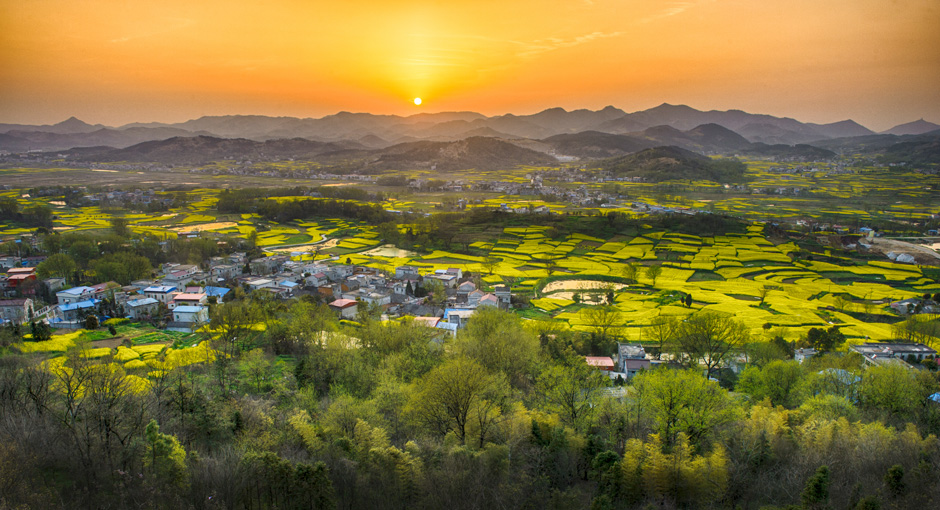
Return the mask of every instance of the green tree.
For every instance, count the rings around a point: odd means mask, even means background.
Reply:
[[[904,479],[905,473],[903,466],[896,464],[889,468],[884,478],[885,485],[890,495],[895,498],[901,497],[906,491],[906,484]]]
[[[670,349],[673,341],[675,340],[679,330],[679,322],[675,317],[659,315],[653,318],[649,326],[642,330],[641,335],[645,341],[658,345],[657,359],[661,359],[662,353]]]
[[[93,315],[89,315],[85,318],[84,325],[84,329],[89,330],[96,330],[99,326],[99,321],[97,315],[91,314]]]
[[[407,411],[419,422],[442,437],[452,431],[462,443],[466,442],[472,430],[477,437],[477,443],[481,448],[493,425],[500,416],[500,406],[507,391],[505,380],[498,375],[493,375],[474,359],[459,357],[443,364],[432,370],[417,383],[416,390],[409,402]]]
[[[707,379],[693,371],[671,370],[654,370],[642,372],[634,377],[634,386],[637,392],[638,408],[642,414],[652,420],[654,429],[668,446],[674,445],[680,433],[686,434],[695,446],[701,446],[717,428],[731,422],[736,416],[737,411],[727,391],[723,390],[716,382]]]
[[[110,225],[113,232],[117,235],[122,237],[126,237],[129,233],[128,224],[128,219],[121,217],[112,217],[110,220]]]
[[[524,327],[519,316],[507,311],[503,311],[492,307],[486,307],[477,310],[470,320],[466,328],[458,332],[455,346],[458,353],[476,360],[489,370],[505,372],[514,382],[520,382],[533,366],[537,358],[540,346],[536,334]]]
[[[812,476],[808,480],[801,494],[801,500],[805,508],[824,508],[829,498],[830,474],[828,466],[820,466]]]
[[[36,271],[39,278],[44,279],[57,277],[66,279],[67,283],[72,280],[78,268],[76,262],[68,255],[64,253],[55,253],[47,258],[37,266]]]
[[[739,322],[728,316],[709,311],[701,311],[690,316],[680,327],[676,337],[675,348],[678,357],[685,358],[690,365],[694,366],[701,362],[705,365],[708,377],[712,377],[715,371],[727,360],[738,347],[746,343],[749,337],[749,330],[743,323]]]
[[[780,405],[790,408],[799,406],[802,400],[801,396],[802,366],[795,361],[785,361],[777,360],[769,363],[762,368],[754,366],[746,368],[738,380],[736,389],[752,396],[757,401],[769,398],[773,405]]]
[[[187,453],[175,436],[160,433],[160,428],[155,420],[150,420],[145,430],[147,442],[147,450],[144,456],[145,465],[159,482],[173,485],[179,487],[187,486],[188,472],[186,461]]]
[[[616,307],[609,305],[594,306],[586,307],[581,310],[581,315],[585,322],[593,328],[598,336],[604,339],[609,338],[611,328],[620,325],[623,321],[622,314]]]
[[[256,393],[261,393],[263,384],[269,375],[272,365],[262,349],[258,348],[245,353],[239,363],[239,368],[242,372],[243,376],[248,379],[254,384]]]
[[[628,262],[622,267],[621,272],[622,276],[630,283],[636,283],[638,274],[638,265],[633,262]]]
[[[609,379],[600,371],[587,364],[582,356],[568,355],[563,364],[554,364],[539,374],[536,384],[536,391],[548,409],[555,411],[570,425],[579,431],[588,423],[601,395],[601,389],[609,385]]]
[[[651,286],[655,287],[656,280],[662,274],[662,269],[661,265],[655,264],[647,267],[646,272],[646,276],[651,282]]]

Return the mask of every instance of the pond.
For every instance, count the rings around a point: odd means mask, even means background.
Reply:
[[[388,244],[363,252],[362,255],[377,256],[391,258],[413,258],[419,255],[415,252],[398,248],[390,244]]]

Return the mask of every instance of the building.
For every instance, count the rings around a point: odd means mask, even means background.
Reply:
[[[91,299],[96,295],[96,289],[85,286],[79,286],[57,292],[56,294],[57,300],[59,305],[67,305]]]
[[[851,349],[862,354],[869,363],[879,363],[889,359],[914,360],[921,363],[926,357],[936,356],[937,352],[936,350],[920,343],[867,343],[858,345],[852,345]]]
[[[153,286],[145,288],[143,292],[146,297],[152,298],[162,303],[169,305],[170,302],[177,293],[177,287],[170,285],[163,285],[159,286]]]
[[[159,309],[159,302],[155,299],[147,297],[128,301],[125,305],[128,317],[137,320],[153,316]]]
[[[615,366],[612,358],[605,356],[585,356],[585,360],[587,364],[591,366],[600,370],[609,371],[613,371]]]
[[[201,306],[207,304],[207,295],[204,293],[179,293],[174,296],[172,300],[168,303],[168,307],[172,310],[181,306]]]
[[[81,320],[89,315],[95,314],[97,304],[101,301],[97,299],[88,299],[88,300],[76,302],[68,304],[61,304],[58,306],[60,314],[65,321],[76,321]]]
[[[338,313],[339,317],[342,319],[354,319],[358,311],[358,302],[350,299],[337,299],[329,304],[331,310]]]
[[[510,306],[511,300],[511,288],[506,285],[498,285],[494,287],[494,294],[498,299],[500,304],[504,305],[506,307]]]
[[[29,311],[33,306],[33,301],[29,298],[19,298],[15,299],[10,299],[0,300],[0,323],[8,321],[16,323],[23,323],[28,319]]]
[[[618,343],[617,354],[617,361],[616,365],[617,371],[626,374],[628,379],[632,377],[641,370],[648,370],[651,366],[651,362],[646,357],[645,349],[640,344]]]
[[[195,326],[208,322],[208,308],[201,306],[178,306],[173,311],[173,322],[185,324],[191,329]]]

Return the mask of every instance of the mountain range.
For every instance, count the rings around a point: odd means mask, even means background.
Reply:
[[[179,123],[136,123],[115,127],[88,124],[74,117],[54,125],[33,126],[14,124],[0,124],[0,149],[11,151],[40,150],[60,150],[78,147],[106,146],[124,148],[143,142],[177,137],[212,136],[220,138],[243,138],[258,141],[289,138],[303,138],[320,142],[353,141],[370,148],[382,148],[409,141],[454,141],[476,136],[543,140],[558,135],[579,133],[587,131],[617,135],[638,133],[659,126],[667,126],[679,131],[688,131],[703,125],[713,124],[733,131],[749,142],[792,145],[837,138],[872,135],[877,134],[852,120],[823,124],[803,123],[791,118],[749,113],[740,110],[718,111],[700,111],[685,105],[664,104],[647,110],[629,113],[611,106],[595,111],[583,109],[568,111],[555,107],[532,115],[504,115],[489,117],[473,112],[424,113],[408,116],[342,112],[320,118],[273,117],[240,115],[203,117]],[[940,129],[940,125],[921,120],[895,127],[883,133],[893,135],[917,135]]]
[[[421,168],[445,171],[468,169],[493,170],[524,165],[546,166],[574,160],[607,160],[663,147],[706,155],[741,155],[805,161],[825,160],[840,153],[877,155],[888,162],[940,163],[940,126],[920,120],[878,134],[850,120],[828,124],[802,123],[796,120],[739,111],[699,111],[686,105],[664,105],[631,114],[610,106],[598,111],[553,108],[531,115],[506,115],[490,117],[471,112],[451,112],[402,116],[343,112],[318,119],[256,116],[222,116],[204,117],[177,124],[137,123],[115,128],[88,124],[73,117],[59,124],[42,126],[0,124],[0,149],[16,152],[43,150],[82,162],[142,162],[197,165],[222,160],[261,162],[288,159],[314,161],[326,168],[372,172]],[[623,159],[636,167],[637,159]],[[657,165],[670,158],[656,157]],[[623,167],[615,162],[601,166]],[[683,152],[683,160],[693,161]]]

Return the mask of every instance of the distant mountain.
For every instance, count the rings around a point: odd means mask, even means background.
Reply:
[[[657,182],[669,180],[709,180],[717,182],[734,182],[743,178],[746,166],[735,160],[715,160],[681,148],[672,146],[666,146],[647,149],[630,155],[604,160],[598,163],[598,168],[618,176],[638,177]]]
[[[641,138],[624,135],[609,134],[596,131],[585,131],[575,134],[562,134],[546,138],[541,141],[552,147],[557,155],[572,156],[580,158],[598,159],[627,154],[655,146],[653,142]]]
[[[167,139],[173,137],[190,137],[210,134],[206,132],[191,132],[183,129],[164,127],[148,128],[139,127],[121,130],[106,128],[97,129],[91,132],[57,133],[42,131],[32,131],[14,130],[7,132],[5,137],[0,138],[0,149],[12,151],[24,151],[34,149],[41,149],[47,151],[63,150],[72,148],[85,147],[106,146],[122,148],[147,141]]]
[[[815,124],[811,123],[807,125],[826,137],[833,138],[838,138],[860,136],[875,134],[874,132],[852,120],[846,120],[828,124]]]
[[[31,132],[42,132],[59,134],[87,133],[99,130],[106,126],[99,125],[90,125],[74,117],[53,125],[42,125],[0,124],[0,133],[9,133],[10,131]]]
[[[899,125],[883,132],[883,134],[904,135],[918,135],[928,133],[940,129],[940,125],[920,119],[919,120],[912,122]]]
[[[931,134],[921,135],[911,140],[894,144],[885,149],[882,156],[882,161],[886,163],[898,163],[903,162],[916,165],[933,164],[940,164],[940,133],[936,134]]]
[[[473,137],[453,142],[437,142],[423,141],[398,144],[370,154],[371,161],[367,166],[385,170],[407,170],[419,168],[434,169],[441,171],[472,170],[495,170],[511,168],[521,165],[546,166],[555,166],[559,162],[554,157],[498,139],[485,137]]]
[[[780,144],[770,145],[762,143],[754,143],[742,151],[742,154],[781,159],[806,162],[827,160],[836,156],[835,152],[810,145],[802,144],[790,145]]]
[[[176,137],[164,140],[145,142],[121,149],[108,148],[98,151],[80,151],[75,155],[77,160],[104,162],[152,162],[170,164],[202,164],[214,161],[227,160],[243,160],[266,161],[289,158],[312,158],[326,154],[363,147],[359,145],[328,143],[308,140],[299,138],[274,140],[262,142],[244,139],[226,139],[204,136]]]

